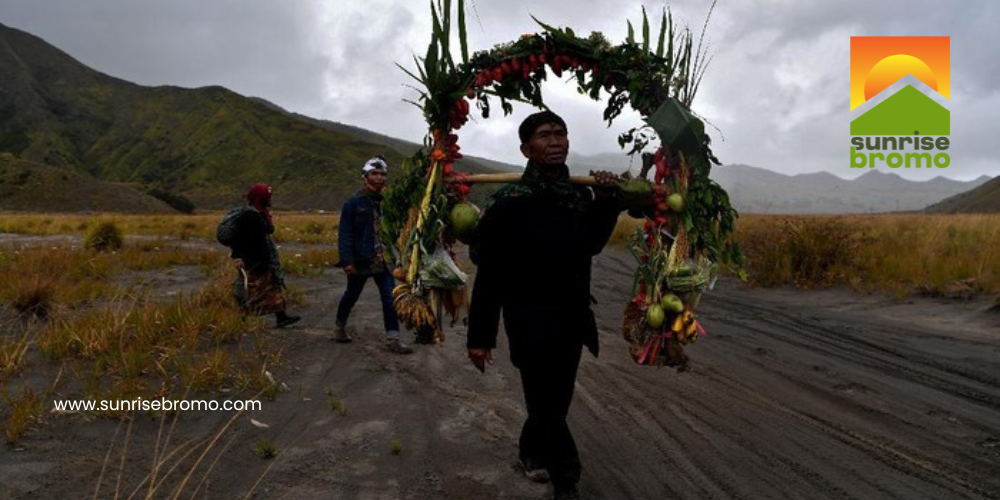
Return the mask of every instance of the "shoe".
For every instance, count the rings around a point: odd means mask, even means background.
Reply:
[[[527,459],[529,460],[523,460],[519,463],[519,467],[530,481],[538,483],[548,483],[550,479],[548,471],[534,460]]]
[[[333,333],[331,340],[338,343],[349,343],[353,341],[353,338],[347,333],[345,325],[337,321],[334,326]]]
[[[282,311],[277,313],[276,314],[276,328],[282,328],[293,324],[301,320],[301,317],[296,315],[289,315]]]
[[[562,488],[557,488],[554,494],[553,500],[580,500],[580,496],[578,491],[575,485],[571,485],[573,486]]]
[[[409,354],[413,352],[413,349],[409,346],[403,343],[398,339],[391,339],[386,342],[386,349],[390,352],[397,354]]]

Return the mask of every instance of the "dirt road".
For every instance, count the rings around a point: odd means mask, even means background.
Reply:
[[[585,467],[581,488],[584,499],[961,499],[1000,498],[1000,315],[974,303],[947,303],[929,299],[895,302],[843,291],[745,290],[722,280],[698,310],[709,335],[687,350],[695,365],[688,373],[634,366],[618,333],[633,268],[624,252],[610,251],[595,261],[594,286],[603,345],[600,359],[584,356],[570,419]],[[510,364],[503,341],[497,364],[481,376],[465,359],[463,327],[450,328],[442,346],[418,346],[415,355],[400,357],[381,351],[381,321],[374,288],[370,284],[349,323],[359,341],[345,346],[327,341],[344,278],[333,272],[323,279],[300,280],[310,302],[300,327],[268,333],[285,345],[283,361],[273,372],[288,388],[258,411],[239,416],[216,449],[225,449],[196,496],[190,494],[215,457],[214,453],[201,463],[182,498],[246,498],[271,499],[543,499],[552,494],[548,486],[531,484],[515,473],[516,439],[524,416],[518,374]],[[24,441],[25,450],[0,452],[0,498],[90,498],[118,423],[104,420],[85,423],[81,416],[60,416]],[[99,498],[113,498],[119,471],[123,499],[149,471],[159,422],[142,416],[134,422],[126,461],[120,464],[116,447]],[[231,415],[211,413],[181,414],[173,442],[213,434]],[[261,439],[274,440],[281,452],[268,462],[254,456],[251,446]],[[331,409],[332,400],[344,403],[346,416]],[[271,427],[264,430],[249,423],[252,418]]]

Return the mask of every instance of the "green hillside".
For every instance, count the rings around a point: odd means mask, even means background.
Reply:
[[[925,212],[934,213],[1000,213],[1000,177],[996,177],[972,190],[953,196],[926,208]]]
[[[221,87],[189,89],[168,86],[144,87],[94,71],[33,35],[0,24],[0,74],[4,75],[4,92],[0,92],[0,149],[24,160],[59,167],[107,181],[137,184],[143,189],[157,189],[186,196],[200,208],[221,208],[236,202],[252,182],[266,182],[275,186],[277,208],[338,209],[347,195],[360,187],[359,166],[372,155],[383,154],[395,165],[408,153],[350,134],[325,128],[296,118],[255,99],[245,97]],[[493,171],[477,165],[466,165],[469,171]]]
[[[61,168],[47,166],[23,160],[16,160],[10,153],[0,153],[0,211],[51,211],[53,206],[64,212],[105,212],[150,213],[170,213],[175,211],[163,202],[129,185],[100,181],[88,175]]]
[[[850,123],[851,124],[851,135],[913,135],[916,131],[921,135],[950,135],[950,111],[912,86],[908,85]]]

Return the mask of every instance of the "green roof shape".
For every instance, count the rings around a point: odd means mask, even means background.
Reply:
[[[851,122],[851,135],[912,135],[916,133],[920,135],[950,135],[950,111],[911,85],[908,85]]]

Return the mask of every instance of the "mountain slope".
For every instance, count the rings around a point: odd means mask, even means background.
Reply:
[[[86,173],[100,180],[135,183],[187,196],[201,208],[219,208],[238,202],[248,184],[264,181],[275,186],[275,203],[279,208],[338,209],[344,198],[360,187],[360,165],[373,154],[385,154],[392,165],[411,153],[402,147],[387,150],[382,143],[369,141],[358,133],[346,133],[293,117],[261,100],[244,97],[221,87],[187,89],[169,86],[144,87],[106,75],[87,67],[33,35],[0,25],[0,74],[5,75],[0,93],[0,149],[26,160]],[[473,162],[462,167],[469,171],[494,171],[489,167]]]
[[[971,190],[963,192],[927,207],[925,211],[929,213],[1000,213],[1000,177],[997,177]]]
[[[140,213],[169,213],[175,211],[163,202],[130,186],[97,180],[88,175],[63,169],[15,159],[9,153],[0,153],[0,210],[15,211],[51,211],[52,207],[57,207],[64,212],[117,212]]]
[[[921,210],[931,204],[984,184],[990,178],[983,176],[973,181],[964,182],[941,178],[920,182],[906,180],[896,174],[873,170],[853,180],[846,180],[825,172],[790,176],[759,168],[742,165],[729,165],[713,168],[711,177],[729,192],[733,204],[739,211],[751,213],[867,213]]]

